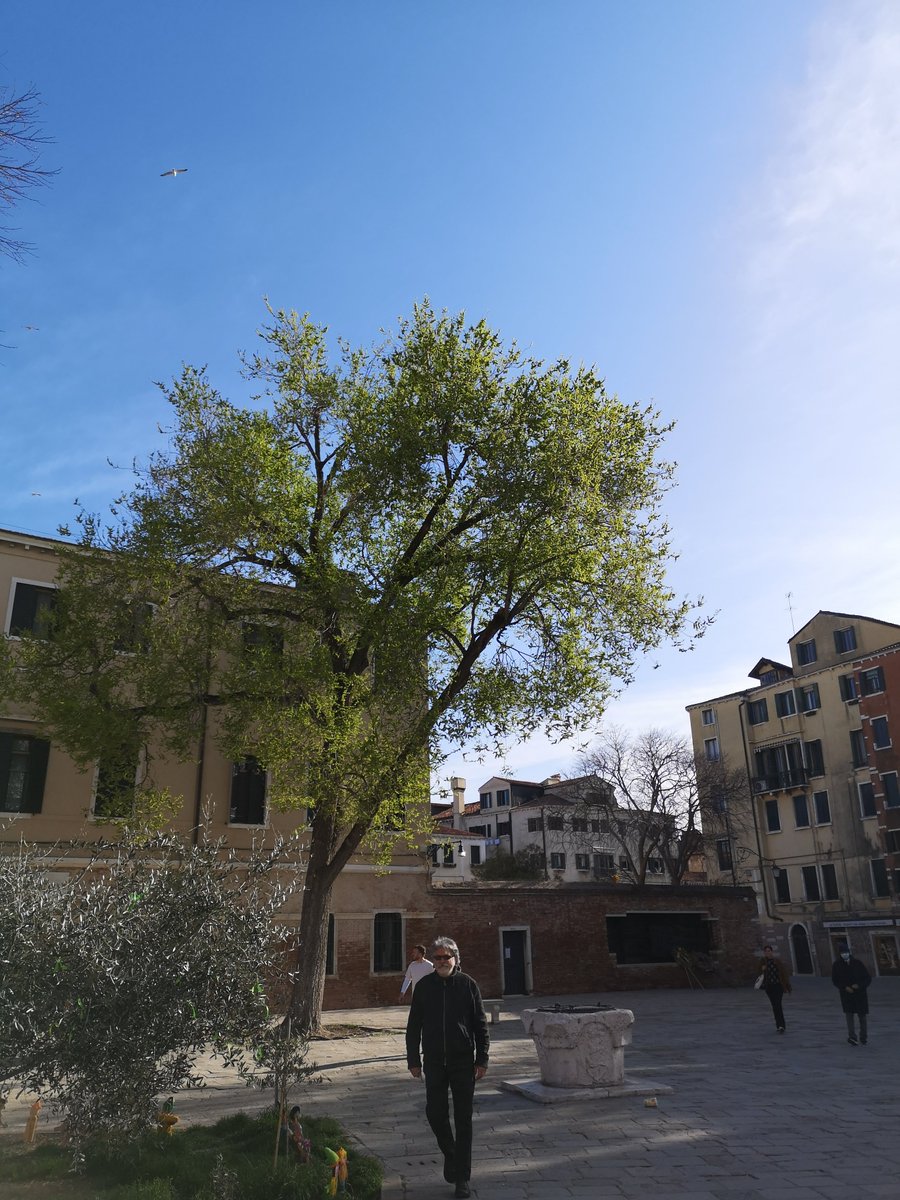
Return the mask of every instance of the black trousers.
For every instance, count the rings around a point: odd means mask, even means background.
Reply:
[[[474,1075],[474,1063],[448,1067],[442,1064],[426,1064],[424,1070],[426,1089],[426,1116],[443,1154],[455,1158],[456,1180],[469,1180],[471,1172],[472,1132],[472,1114],[475,1082]],[[455,1135],[450,1121],[449,1098],[452,1094]]]
[[[785,1028],[785,1021],[782,1004],[782,998],[784,994],[784,989],[780,986],[766,987],[765,991],[770,1001],[772,1008],[776,1026],[777,1028],[781,1029]]]

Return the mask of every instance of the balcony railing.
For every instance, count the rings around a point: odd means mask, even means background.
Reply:
[[[786,790],[805,785],[807,778],[807,771],[803,768],[795,768],[781,772],[777,772],[755,777],[752,782],[752,789],[754,793],[759,793],[769,791]]]

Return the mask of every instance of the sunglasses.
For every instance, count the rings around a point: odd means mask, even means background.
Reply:
[[[448,954],[432,954],[432,961],[448,961],[452,960],[455,956]]]

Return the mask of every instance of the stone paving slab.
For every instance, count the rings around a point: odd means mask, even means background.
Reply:
[[[478,1200],[562,1200],[585,1197],[620,1200],[900,1200],[900,979],[878,979],[872,984],[869,1046],[850,1047],[835,990],[827,980],[799,979],[785,1002],[788,1033],[777,1036],[767,999],[751,989],[635,992],[546,999],[566,1003],[614,1003],[635,1011],[634,1040],[626,1052],[626,1072],[672,1086],[654,1110],[645,1108],[641,1097],[598,1103],[593,1099],[556,1105],[537,1104],[499,1087],[501,1080],[536,1075],[536,1054],[517,1014],[535,1000],[507,999],[499,1024],[491,1027],[491,1068],[476,1090],[473,1195]],[[402,1035],[408,1009],[400,1007],[327,1013],[326,1022],[378,1027],[377,1035],[312,1043],[311,1058],[319,1064],[322,1083],[305,1085],[293,1098],[306,1111],[338,1118],[362,1147],[386,1164],[385,1200],[450,1200],[453,1191],[441,1178],[441,1162],[424,1116],[424,1086],[407,1073]],[[208,1088],[178,1097],[178,1111],[184,1122],[214,1120],[228,1112],[262,1106],[269,1098],[243,1088],[218,1065],[208,1062]],[[7,1106],[7,1126],[24,1125],[28,1099]]]

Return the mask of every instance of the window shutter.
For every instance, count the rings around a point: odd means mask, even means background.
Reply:
[[[28,775],[26,798],[27,811],[31,813],[37,813],[41,812],[50,746],[50,742],[43,739],[30,739]]]

